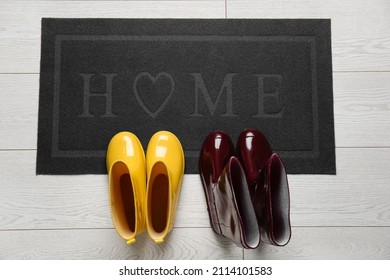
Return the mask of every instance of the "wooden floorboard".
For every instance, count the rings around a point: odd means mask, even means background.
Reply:
[[[236,246],[226,239],[217,235],[209,228],[200,228],[198,229],[174,229],[163,244],[157,245],[144,233],[137,237],[137,241],[130,246],[126,244],[124,240],[119,237],[114,229],[57,230],[0,231],[0,259],[113,259],[243,259],[243,249]]]
[[[390,35],[389,31],[390,25],[390,2],[386,0],[375,0],[371,1],[359,0],[353,0],[337,1],[325,0],[321,1],[315,0],[270,1],[262,0],[227,0],[227,14],[228,18],[331,18],[332,34],[333,70],[338,71],[390,71]]]
[[[290,243],[284,247],[277,247],[262,243],[258,249],[249,251],[245,250],[244,255],[245,259],[283,259],[310,260],[316,259],[325,260],[360,260],[381,259],[390,260],[390,244],[389,240],[390,232],[390,227],[367,227],[363,228],[359,227],[312,227],[304,228],[299,227],[292,230],[292,237]]]
[[[243,259],[256,259],[260,260],[275,259],[299,259],[303,260],[318,259],[351,259],[355,260],[362,259],[390,259],[390,246],[388,239],[390,232],[390,227],[318,227],[292,227],[292,239],[286,247],[277,247],[264,243],[254,250],[243,250],[225,238],[217,235],[210,228],[190,229],[175,229],[171,232],[163,245],[157,245],[144,233],[140,235],[135,243],[129,246],[117,235],[114,229],[53,230],[0,231],[0,259]]]
[[[352,72],[350,73],[333,73],[334,93],[334,107],[335,127],[336,147],[379,147],[390,146],[390,72]]]
[[[2,0],[0,4],[0,62],[0,73],[39,73],[40,59],[40,47],[41,17],[78,18],[225,18],[225,1],[24,1]]]
[[[0,73],[39,73],[40,41],[40,21],[42,17],[111,17],[118,18],[144,17],[175,18],[225,18],[225,1],[79,1],[17,1],[7,0],[0,3],[1,16],[0,21],[1,30],[0,35],[0,61],[6,62],[0,64]],[[388,32],[390,25],[390,4],[385,0],[366,1],[362,0],[334,1],[305,1],[301,0],[289,1],[227,0],[227,17],[235,18],[332,18],[332,26],[333,70],[338,71],[390,71],[390,37]]]
[[[47,176],[34,176],[36,151],[0,151],[0,168],[1,172],[0,183],[0,230],[10,229],[108,228],[112,227],[108,202],[107,183],[107,175]],[[329,175],[289,175],[291,198],[291,218],[293,226],[390,226],[390,194],[388,168],[388,163],[390,156],[390,149],[360,149],[337,149],[337,176]],[[198,175],[185,175],[177,215],[175,227],[209,227],[209,219],[202,186]]]

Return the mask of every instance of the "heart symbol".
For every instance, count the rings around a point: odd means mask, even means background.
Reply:
[[[171,97],[173,93],[175,84],[173,78],[169,73],[163,72],[158,73],[156,76],[152,76],[151,73],[147,72],[140,72],[135,78],[133,84],[133,90],[138,101],[141,106],[144,110],[151,118],[155,118],[161,111],[164,108]],[[150,110],[146,105],[141,98],[141,96],[138,90],[138,83],[140,79],[146,77],[151,81],[153,85],[157,82],[156,81],[160,79],[164,79],[168,81],[170,85],[169,93],[165,99],[155,111]]]

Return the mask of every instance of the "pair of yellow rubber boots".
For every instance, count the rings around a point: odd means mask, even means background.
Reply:
[[[162,243],[167,235],[173,228],[176,210],[184,172],[184,153],[180,142],[175,135],[167,131],[159,131],[152,136],[148,145],[146,157],[142,146],[137,136],[129,132],[121,132],[115,135],[110,141],[107,152],[107,165],[110,206],[113,223],[118,233],[129,245],[136,241],[135,237],[147,228],[149,236],[157,243]]]

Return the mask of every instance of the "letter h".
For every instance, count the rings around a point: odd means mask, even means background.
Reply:
[[[100,74],[105,77],[106,85],[106,89],[104,93],[92,93],[90,90],[90,85],[91,77],[97,74],[80,74],[83,78],[84,83],[83,96],[83,113],[78,116],[81,117],[94,117],[94,115],[90,113],[90,97],[105,97],[105,114],[101,117],[113,117],[117,116],[112,113],[112,84],[113,78],[117,74]]]

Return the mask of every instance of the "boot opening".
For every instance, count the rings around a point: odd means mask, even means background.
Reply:
[[[249,192],[244,172],[241,166],[237,160],[232,160],[230,168],[232,184],[237,204],[238,209],[243,223],[243,230],[244,238],[247,244],[251,248],[256,248],[260,241],[260,234],[255,213]]]
[[[151,227],[155,234],[157,238],[164,233],[168,226],[169,206],[169,193],[170,191],[168,173],[166,167],[163,163],[159,162],[153,166],[150,177],[149,181],[148,190],[148,223]]]
[[[128,168],[123,162],[116,162],[113,166],[111,171],[110,180],[110,190],[111,208],[113,221],[116,228],[122,237],[126,239],[132,237],[136,229],[136,211],[135,202],[134,191]]]
[[[277,245],[282,246],[287,244],[289,240],[291,235],[291,231],[289,217],[289,206],[290,208],[289,194],[287,176],[284,166],[279,157],[275,156],[272,159],[269,177],[270,179],[270,189],[272,216],[272,233],[274,241]]]
[[[135,230],[135,205],[133,189],[131,181],[130,176],[129,174],[123,174],[120,178],[120,185],[121,193],[124,204],[124,210],[127,223],[129,226],[130,231],[134,232]]]

